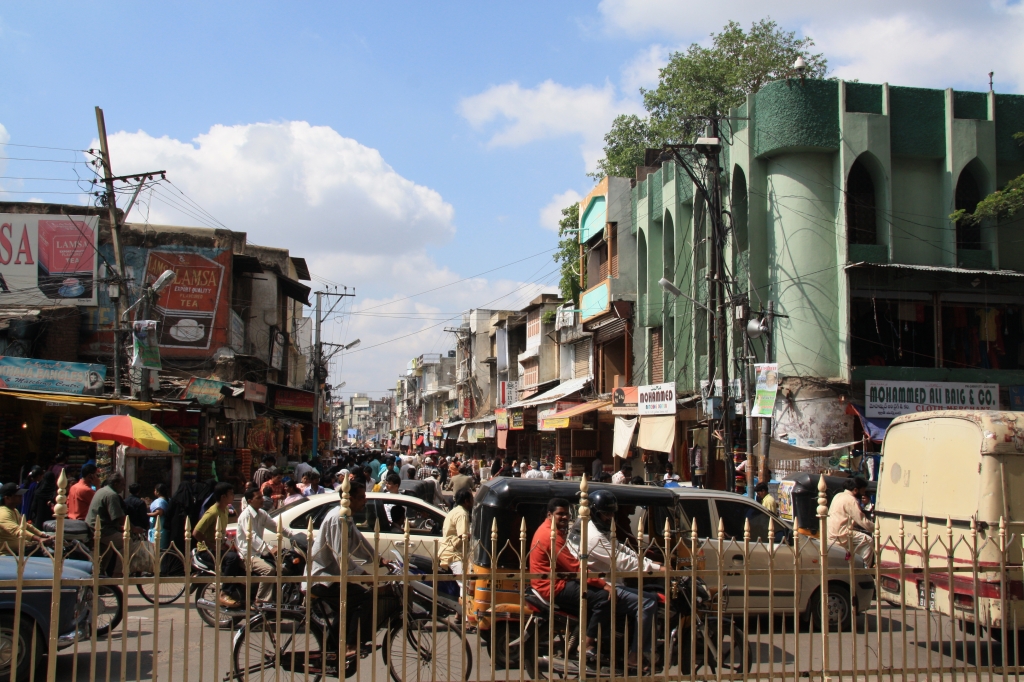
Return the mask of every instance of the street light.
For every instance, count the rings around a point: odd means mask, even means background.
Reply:
[[[153,293],[159,293],[164,288],[176,279],[176,272],[172,270],[168,269],[163,272],[151,286]]]
[[[356,347],[357,346],[361,343],[361,339],[356,339],[356,340],[342,347],[345,351],[349,350]]]
[[[681,297],[688,300],[697,306],[705,310],[713,315],[715,313],[707,307],[681,291],[681,290],[665,278],[661,278],[658,283],[664,291],[676,297]]]

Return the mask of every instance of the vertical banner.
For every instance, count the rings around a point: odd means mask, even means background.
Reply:
[[[154,320],[143,320],[133,322],[133,356],[132,367],[154,370],[162,369],[159,349],[157,341],[157,329],[158,323]]]
[[[755,372],[755,397],[751,416],[755,417],[772,418],[778,387],[778,364],[774,363],[754,364]]]

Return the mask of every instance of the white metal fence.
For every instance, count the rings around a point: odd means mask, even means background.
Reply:
[[[546,574],[529,572],[531,553],[554,548],[534,546],[526,518],[500,533],[497,517],[484,537],[461,537],[466,570],[457,576],[439,567],[439,538],[419,539],[420,560],[410,552],[416,540],[407,522],[403,541],[392,547],[375,532],[366,537],[377,557],[357,573],[349,570],[347,538],[340,549],[339,575],[314,577],[306,553],[277,533],[273,576],[256,576],[249,561],[230,575],[220,568],[229,546],[219,529],[212,555],[193,562],[193,537],[155,556],[149,545],[132,540],[128,528],[105,553],[99,528],[84,544],[65,533],[65,481],[62,476],[57,502],[55,543],[46,551],[22,539],[0,561],[0,682],[26,680],[311,680],[352,678],[362,680],[513,680],[560,678],[697,680],[701,679],[1020,679],[1018,632],[1024,591],[1021,572],[1022,537],[1009,532],[1006,524],[932,525],[893,519],[879,525],[871,540],[877,560],[869,567],[854,558],[853,546],[835,548],[805,534],[769,524],[766,535],[745,525],[743,537],[729,537],[721,523],[714,538],[699,538],[696,527],[667,520],[661,534],[645,533],[650,523],[636,523],[637,537],[611,530],[613,553],[631,549],[668,569],[603,574],[615,592],[599,622],[591,655],[584,642],[589,616],[586,599],[577,610],[553,610],[533,589],[531,581],[559,579],[553,566]],[[588,548],[589,488],[583,481],[577,508],[581,547]],[[628,593],[653,610],[645,628],[629,607]],[[105,577],[104,569],[116,554],[127,565],[122,578]],[[251,599],[263,582],[273,582],[274,598],[265,605]],[[583,560],[578,575],[560,576],[586,585],[593,576]],[[317,531],[310,522],[298,544],[312,548]],[[819,528],[825,533],[825,495],[822,481],[818,509]],[[344,492],[338,514],[352,517],[349,494]],[[630,643],[647,655],[632,663]],[[52,571],[53,561],[65,565],[63,576]],[[225,605],[232,592],[239,605]],[[883,536],[888,523],[898,531]],[[328,583],[309,591],[307,583]]]

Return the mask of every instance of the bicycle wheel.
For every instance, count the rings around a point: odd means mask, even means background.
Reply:
[[[307,673],[310,682],[318,682],[325,674],[336,678],[338,657],[325,655],[322,629],[315,624],[309,623],[302,617],[282,614],[281,620],[269,621],[261,615],[250,620],[247,627],[243,625],[235,634],[233,649],[233,674],[238,681],[248,679],[269,682],[280,679],[294,680],[297,674],[304,680]]]
[[[120,624],[123,616],[123,593],[120,587],[113,585],[104,585],[99,587],[98,596],[98,608],[96,620],[96,631],[97,637],[105,637]]]
[[[704,645],[698,640],[698,658],[699,664],[707,665],[710,671],[715,672],[720,662],[723,673],[735,673],[749,672],[753,664],[753,651],[746,642],[743,634],[738,626],[729,618],[723,619],[721,630],[721,640],[719,644],[718,621],[714,618],[709,618],[706,625],[707,641],[707,660],[702,662]],[[719,647],[718,656],[715,655],[714,649]]]
[[[400,620],[394,625],[388,634],[386,655],[389,671],[393,680],[399,682],[405,680],[456,680],[469,679],[472,669],[472,654],[468,639],[463,646],[461,630],[443,621],[436,622],[429,619],[415,619],[407,622],[404,627]]]
[[[137,584],[137,588],[142,597],[150,603],[154,603],[158,600],[160,605],[165,605],[173,603],[183,595],[185,588],[184,579],[185,571],[184,564],[178,555],[168,552],[162,556],[160,563],[160,583],[158,591],[154,582],[145,582]],[[153,573],[142,573],[138,576],[153,579]]]
[[[218,610],[213,607],[200,605],[200,599],[212,603],[216,602],[218,595],[217,589],[215,583],[207,583],[196,591],[195,602],[196,609],[202,621],[211,627],[219,629],[225,629],[232,628],[235,621],[234,617],[226,613],[226,609],[222,608]],[[217,617],[219,614],[219,621]]]

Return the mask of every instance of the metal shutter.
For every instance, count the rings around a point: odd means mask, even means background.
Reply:
[[[651,330],[651,382],[656,384],[664,382],[663,373],[663,351],[662,328],[658,327]]]
[[[573,377],[576,378],[588,376],[590,373],[590,356],[591,342],[589,338],[574,344],[574,364]]]

